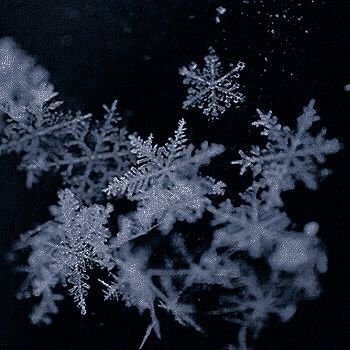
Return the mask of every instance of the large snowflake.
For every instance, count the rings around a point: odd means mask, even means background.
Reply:
[[[216,119],[228,109],[233,103],[236,104],[244,100],[244,95],[238,91],[240,84],[233,81],[240,76],[239,71],[244,70],[245,64],[239,61],[236,65],[230,64],[231,69],[227,74],[223,74],[221,63],[213,48],[209,48],[209,55],[205,56],[205,67],[201,70],[197,68],[197,64],[193,62],[189,67],[182,67],[179,71],[180,75],[184,76],[183,84],[190,85],[187,98],[182,105],[185,110],[191,107],[197,107],[203,110],[203,113],[212,119]]]
[[[131,152],[137,156],[136,166],[132,166],[124,175],[115,177],[104,191],[109,195],[116,196],[126,195],[129,200],[138,201],[137,211],[134,219],[144,228],[152,226],[156,222],[162,233],[166,234],[170,232],[176,220],[194,222],[199,219],[210,202],[208,195],[222,194],[225,184],[210,177],[200,175],[200,167],[209,163],[212,159],[224,151],[223,145],[202,143],[201,148],[197,149],[191,144],[187,144],[185,119],[179,121],[174,138],[169,138],[167,143],[163,146],[154,145],[152,134],[145,140],[130,134]]]
[[[28,274],[18,298],[27,298],[31,296],[40,297],[40,303],[34,308],[30,317],[33,323],[51,323],[50,314],[59,312],[56,303],[64,297],[56,293],[56,287],[69,285],[69,290],[82,314],[86,314],[86,298],[89,288],[87,270],[95,266],[102,268],[110,268],[110,255],[107,243],[110,233],[106,227],[107,221],[112,210],[112,205],[103,206],[95,204],[88,207],[82,205],[69,188],[59,192],[59,205],[52,208],[52,213],[55,218],[22,235],[16,246],[17,250],[27,249],[31,251],[28,260],[28,265],[20,269]]]

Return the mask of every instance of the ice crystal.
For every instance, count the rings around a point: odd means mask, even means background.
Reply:
[[[118,271],[117,275],[112,276],[113,279],[111,283],[101,282],[106,287],[104,292],[105,296],[105,300],[118,299],[122,299],[125,303],[127,307],[136,307],[141,314],[147,310],[151,316],[151,321],[140,347],[141,348],[153,329],[156,334],[160,339],[160,333],[159,322],[155,313],[155,304],[157,296],[157,289],[152,282],[151,275],[147,273],[146,266],[149,256],[149,255],[146,251],[142,250],[131,252],[130,246],[126,244],[118,251],[116,262]]]
[[[327,258],[320,241],[316,236],[319,226],[315,223],[307,224],[303,232],[296,232],[291,229],[290,221],[280,207],[266,206],[267,193],[261,194],[257,186],[247,190],[242,196],[244,203],[236,207],[229,200],[223,203],[217,208],[209,208],[214,216],[213,224],[216,228],[211,246],[204,256],[210,256],[210,262],[220,261],[221,268],[216,271],[222,271],[231,268],[231,277],[222,280],[221,284],[232,292],[223,294],[214,313],[251,331],[256,337],[270,319],[271,315],[275,314],[284,322],[288,321],[295,312],[299,301],[305,298],[316,298],[320,292],[318,278],[319,274],[327,271]],[[261,269],[265,264],[266,272],[261,274]],[[241,343],[239,349],[246,349]],[[259,261],[258,265],[253,261]]]
[[[34,308],[31,318],[33,323],[43,322],[50,323],[49,313],[57,313],[56,301],[63,298],[53,291],[60,285],[69,285],[69,290],[82,314],[86,314],[86,305],[85,298],[89,289],[87,269],[95,265],[104,268],[111,268],[111,263],[107,240],[110,235],[109,231],[105,226],[112,208],[110,205],[104,206],[94,204],[88,207],[82,206],[79,201],[70,190],[67,189],[59,192],[59,206],[54,208],[54,219],[23,235],[17,244],[17,249],[29,249],[30,253],[27,266],[20,269],[28,274],[19,297],[26,297],[33,296],[42,298],[40,304]]]
[[[250,154],[246,154],[242,151],[240,151],[241,160],[231,162],[241,166],[241,175],[248,169],[252,169],[253,175],[262,187],[268,187],[270,194],[269,199],[276,204],[281,204],[280,193],[283,191],[294,189],[296,182],[299,181],[303,183],[310,189],[317,189],[318,183],[318,179],[329,174],[327,169],[319,170],[319,165],[324,163],[326,156],[338,152],[340,145],[337,139],[326,139],[326,130],[324,127],[317,135],[313,136],[310,130],[314,123],[320,119],[314,108],[314,100],[311,100],[309,104],[304,109],[303,113],[297,120],[297,127],[295,131],[286,126],[281,126],[278,122],[276,117],[272,116],[272,112],[265,114],[258,110],[259,120],[251,124],[257,127],[263,126],[261,134],[267,137],[268,141],[266,148],[260,149],[260,146],[252,146]]]
[[[255,274],[250,271],[240,277],[236,293],[226,296],[221,297],[221,308],[219,312],[226,320],[235,323],[240,324],[243,329],[248,329],[253,332],[253,336],[257,336],[261,330],[267,323],[273,314],[278,316],[281,321],[286,322],[295,314],[296,308],[296,303],[291,294],[278,278],[269,280],[268,283],[260,282]]]
[[[221,22],[221,16],[225,14],[227,10],[223,6],[219,6],[216,10],[217,14],[215,18],[215,21],[217,24]]]
[[[118,125],[117,101],[114,101],[110,108],[104,106],[105,112],[104,122],[93,123],[86,120],[91,116],[78,113],[74,116],[70,113],[61,112],[60,107],[62,103],[53,99],[56,95],[53,87],[48,81],[48,74],[46,70],[35,64],[34,60],[19,49],[13,40],[9,38],[0,39],[0,81],[2,86],[0,94],[0,111],[2,118],[0,129],[1,142],[0,147],[0,154],[15,152],[21,155],[22,161],[18,168],[27,172],[27,186],[30,188],[44,172],[55,171],[61,173],[65,185],[70,187],[72,191],[87,203],[103,197],[102,190],[114,176],[124,173],[129,166],[131,154],[129,150],[129,143],[126,137],[127,131]]]
[[[210,202],[208,196],[212,194],[222,194],[224,186],[223,182],[216,182],[211,178],[198,175],[199,168],[209,163],[212,158],[223,152],[223,146],[214,144],[209,146],[205,141],[199,150],[195,150],[192,144],[186,145],[187,141],[185,134],[185,121],[180,119],[174,138],[170,138],[164,146],[153,145],[153,139],[152,134],[147,140],[143,140],[139,137],[130,136],[131,146],[131,152],[137,155],[137,167],[133,167],[126,173],[120,177],[115,177],[105,191],[110,195],[126,195],[127,199],[138,201],[138,209],[135,215],[136,220],[141,227],[149,227],[156,222],[163,233],[169,232],[176,220],[193,222],[200,218],[206,207]]]
[[[244,203],[239,206],[235,207],[230,200],[223,201],[217,209],[211,208],[210,209],[214,215],[213,226],[223,227],[216,230],[212,244],[216,248],[225,247],[229,246],[230,252],[239,251],[247,251],[253,258],[259,258],[271,251],[279,235],[284,232],[290,223],[286,215],[280,209],[266,207],[265,202],[259,198],[257,188],[249,188],[245,193],[241,195]]]
[[[297,232],[292,229],[291,221],[283,210],[283,204],[280,197],[281,192],[294,188],[296,181],[301,181],[307,188],[316,188],[318,176],[326,173],[318,168],[318,163],[325,163],[325,157],[338,151],[340,146],[336,139],[326,140],[324,129],[314,137],[309,131],[314,122],[319,119],[313,107],[314,101],[311,101],[297,121],[297,130],[293,131],[287,127],[282,127],[270,113],[265,115],[260,112],[260,120],[252,124],[265,127],[262,134],[268,137],[269,142],[263,151],[254,146],[250,157],[241,152],[242,160],[233,162],[242,166],[241,174],[251,167],[253,178],[252,185],[241,195],[242,203],[235,205],[228,199],[217,207],[211,206],[207,209],[213,214],[212,224],[215,228],[213,239],[207,252],[202,255],[199,265],[203,268],[207,263],[217,266],[218,261],[222,267],[216,271],[224,271],[229,268],[237,273],[222,279],[221,285],[227,289],[231,289],[231,293],[223,293],[216,309],[213,313],[241,326],[238,349],[246,349],[246,336],[248,330],[256,337],[274,313],[285,323],[294,315],[299,300],[318,297],[320,293],[319,274],[327,272],[327,257],[324,249],[317,236],[318,224],[313,222],[308,223],[302,232]],[[218,283],[211,272],[211,282]],[[266,270],[260,273],[264,265]]]
[[[190,85],[187,98],[182,105],[185,110],[191,107],[197,107],[203,110],[203,113],[211,119],[216,119],[228,109],[233,104],[237,104],[243,101],[244,95],[238,91],[240,84],[234,81],[240,76],[240,71],[244,69],[245,65],[243,62],[238,62],[235,66],[231,63],[229,72],[223,75],[221,63],[213,48],[209,48],[209,55],[204,57],[205,65],[202,71],[198,68],[197,64],[193,62],[189,67],[182,67],[179,71],[180,75],[184,76],[183,84]]]

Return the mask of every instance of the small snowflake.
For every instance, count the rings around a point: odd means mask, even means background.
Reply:
[[[222,71],[221,63],[213,48],[209,48],[209,55],[205,56],[205,67],[202,71],[197,68],[197,64],[193,62],[189,67],[181,67],[178,73],[184,77],[183,84],[190,85],[187,98],[183,104],[183,108],[196,107],[203,109],[203,113],[213,119],[218,119],[219,115],[224,113],[233,103],[236,104],[244,100],[244,95],[238,91],[240,84],[232,81],[240,76],[239,71],[243,70],[246,65],[242,62],[238,62],[235,66],[231,64],[231,70],[223,76]]]

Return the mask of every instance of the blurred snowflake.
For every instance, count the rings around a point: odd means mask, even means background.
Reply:
[[[46,102],[56,95],[53,85],[48,82],[49,74],[47,70],[36,64],[35,60],[22,51],[12,38],[7,37],[0,39],[0,82],[1,86],[0,95],[0,115],[5,109],[5,113],[15,120],[20,120],[26,115],[26,109],[29,105],[33,105],[40,107]]]

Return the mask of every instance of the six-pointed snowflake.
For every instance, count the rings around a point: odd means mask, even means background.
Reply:
[[[240,76],[239,71],[244,70],[245,64],[239,61],[236,65],[230,64],[231,70],[226,74],[222,73],[221,63],[213,48],[209,48],[209,55],[205,56],[205,67],[201,70],[197,68],[197,64],[193,62],[189,67],[181,67],[179,71],[180,75],[184,76],[183,84],[190,85],[187,98],[182,105],[185,110],[191,107],[197,107],[203,110],[203,113],[212,119],[216,119],[228,109],[233,103],[236,104],[244,100],[244,95],[238,91],[240,84],[234,81]]]

